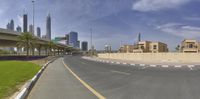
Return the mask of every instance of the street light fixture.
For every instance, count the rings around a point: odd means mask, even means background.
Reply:
[[[32,31],[34,35],[34,22],[35,24],[34,20],[35,10],[35,0],[32,0],[33,8],[33,31]]]

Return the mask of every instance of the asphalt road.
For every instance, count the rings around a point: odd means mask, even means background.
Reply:
[[[77,56],[65,56],[64,59],[65,64],[78,76],[89,85],[99,93],[108,99],[200,99],[200,70],[192,70],[183,67],[179,69],[171,68],[158,68],[160,67],[152,68],[153,67],[130,66],[104,63],[87,60],[81,58]],[[61,61],[61,58],[48,67],[42,75],[42,76],[36,84],[29,96],[30,99],[89,99],[96,99],[95,95],[85,87],[74,77],[69,72],[64,66]],[[80,93],[74,96],[70,96],[72,92],[73,94]]]

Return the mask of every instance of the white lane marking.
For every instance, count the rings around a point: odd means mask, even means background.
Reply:
[[[129,65],[135,66],[135,64],[131,64]]]
[[[162,65],[162,67],[166,67],[165,68],[170,66],[166,65]]]
[[[140,69],[145,69],[147,67],[143,67]]]
[[[174,67],[175,67],[179,68],[183,66],[179,65],[175,65]]]
[[[188,65],[188,67],[192,67],[191,68],[195,66],[193,65]]]
[[[120,64],[120,62],[116,62],[116,64]]]
[[[188,68],[190,68],[190,70],[193,70],[194,65],[188,65]]]
[[[83,64],[87,64],[85,62],[81,62]]]
[[[123,63],[125,65],[128,63]]]
[[[156,65],[150,65],[150,67],[156,67]]]
[[[122,74],[125,75],[130,75],[130,73],[120,71],[112,70],[111,71],[111,72],[116,73]]]
[[[145,66],[145,64],[138,64],[141,66]]]

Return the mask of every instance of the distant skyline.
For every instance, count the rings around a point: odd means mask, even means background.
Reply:
[[[195,39],[200,40],[200,14],[199,10],[200,0],[35,0],[35,27],[41,27],[41,31],[42,35],[46,34],[46,18],[49,12],[51,13],[52,23],[52,38],[59,36],[64,36],[71,31],[75,31],[79,33],[79,39],[82,41],[86,41],[90,42],[90,27],[93,31],[93,43],[97,49],[104,49],[104,45],[108,44],[112,45],[112,49],[118,49],[121,41],[123,45],[124,44],[132,44],[137,41],[137,37],[138,33],[141,33],[141,40],[160,41],[168,44],[170,49],[171,50],[175,50],[175,46],[181,43],[184,38]],[[24,10],[28,15],[29,25],[32,24],[32,5],[31,0],[5,0],[0,3],[0,28],[6,28],[7,23],[13,18],[15,22],[15,29],[18,25],[23,28],[23,18]]]

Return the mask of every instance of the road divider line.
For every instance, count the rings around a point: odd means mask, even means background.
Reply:
[[[150,65],[150,67],[156,67],[156,65]]]
[[[179,65],[175,65],[174,67],[175,67],[179,68],[183,66]]]
[[[145,66],[145,64],[140,64],[140,66]]]
[[[165,67],[166,68],[170,66],[166,65],[162,65],[162,67]]]
[[[125,75],[130,75],[130,73],[124,72],[114,70],[110,70],[112,71],[110,72],[117,73]]]
[[[135,66],[135,64],[131,64],[129,65]]]
[[[64,59],[62,59],[62,62],[63,64],[74,77],[78,79],[76,80],[78,80],[89,90],[100,99],[106,99],[106,98],[94,89],[88,84],[85,82],[72,71],[64,62]]]
[[[126,65],[128,63],[123,63],[123,65]]]

